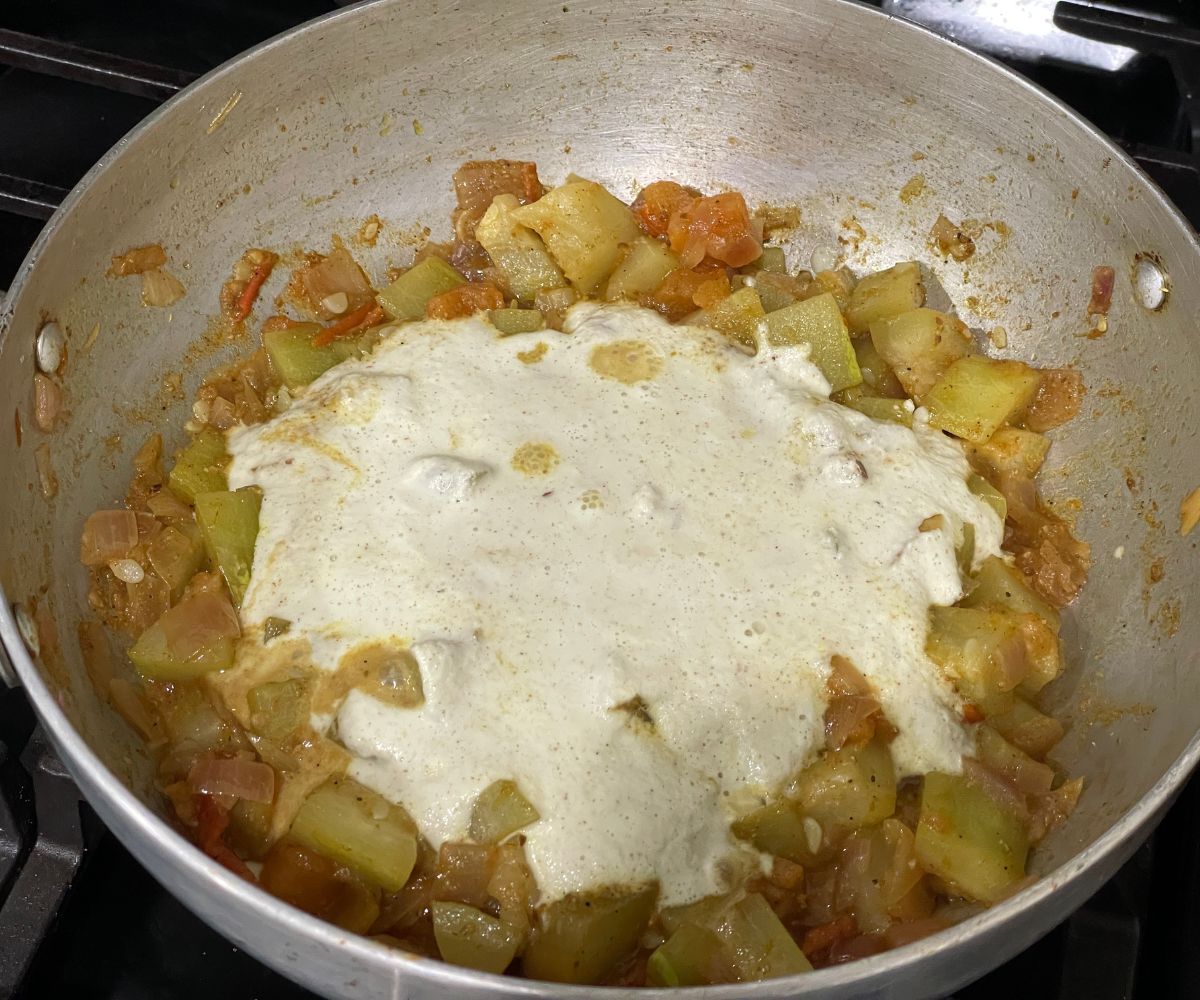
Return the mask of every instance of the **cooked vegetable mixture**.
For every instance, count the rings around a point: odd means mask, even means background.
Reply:
[[[1064,727],[1038,707],[1042,691],[1063,671],[1058,614],[1085,585],[1089,550],[1039,499],[1034,481],[1050,447],[1045,433],[1075,416],[1084,391],[1078,374],[985,356],[957,317],[926,307],[922,268],[913,260],[861,277],[839,268],[814,273],[791,266],[772,238],[770,213],[753,213],[737,191],[708,195],[669,180],[651,183],[629,206],[597,183],[576,178],[546,189],[531,162],[466,163],[455,175],[454,242],[428,244],[379,287],[343,244],[290,261],[265,247],[246,250],[219,295],[221,313],[237,329],[265,311],[262,292],[277,267],[294,266],[275,313],[259,322],[261,348],[206,380],[195,401],[187,444],[169,459],[157,433],[138,450],[125,505],[92,513],[83,528],[80,560],[90,569],[92,619],[81,624],[79,641],[94,684],[157,753],[159,783],[182,829],[213,859],[303,910],[397,948],[481,970],[563,982],[674,986],[759,980],[852,960],[917,940],[1023,886],[1029,849],[1069,816],[1084,786],[1046,762]],[[253,622],[239,610],[251,605],[272,496],[254,485],[231,490],[231,430],[259,425],[286,434],[285,414],[310,397],[328,407],[342,404],[311,384],[345,361],[377,357],[425,320],[487,322],[488,336],[525,347],[515,356],[530,369],[583,327],[587,301],[644,307],[677,324],[681,354],[711,342],[746,357],[779,355],[815,367],[824,393],[864,426],[913,428],[970,463],[959,491],[1004,529],[987,548],[970,520],[932,512],[918,530],[953,538],[945,557],[961,598],[929,606],[919,654],[954,706],[954,732],[969,743],[944,769],[913,772],[909,714],[900,711],[906,692],[876,686],[879,673],[841,647],[822,664],[818,748],[783,783],[724,800],[720,833],[754,863],[727,866],[719,894],[681,900],[656,881],[620,882],[557,892],[534,876],[534,832],[559,809],[511,775],[476,789],[460,834],[434,843],[414,806],[354,778],[349,734],[330,724],[348,697],[369,696],[396,712],[418,712],[432,695],[421,649],[390,641],[364,645],[320,670],[293,655],[302,623],[274,615]],[[595,374],[627,387],[655,378],[664,361],[643,342],[622,341],[591,350]],[[549,499],[559,455],[549,443],[531,441],[512,453],[511,468],[544,484],[530,495]],[[644,734],[669,733],[670,717],[640,695],[612,707]],[[113,275],[140,273],[163,262],[143,247],[114,259]],[[422,466],[432,489],[452,492],[460,466]],[[128,667],[112,663],[105,628],[128,637]],[[850,456],[834,474],[862,481],[870,464]],[[602,495],[588,491],[583,509],[602,507]]]

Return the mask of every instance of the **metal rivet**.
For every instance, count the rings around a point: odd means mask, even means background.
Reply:
[[[32,657],[37,657],[41,651],[36,626],[30,614],[22,604],[14,602],[12,606],[12,611],[19,632]]]
[[[62,361],[66,342],[65,337],[59,325],[54,320],[45,324],[38,333],[36,343],[36,362],[39,369],[47,375],[57,371]]]
[[[1134,259],[1133,269],[1131,278],[1135,297],[1139,304],[1150,311],[1158,311],[1162,309],[1168,297],[1170,289],[1169,279],[1160,259],[1153,253],[1138,253]]]

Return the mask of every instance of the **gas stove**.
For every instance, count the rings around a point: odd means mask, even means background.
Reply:
[[[5,688],[0,663],[0,995],[32,1000],[61,997],[265,1000],[311,996],[237,949],[193,916],[137,864],[88,807],[41,734],[23,692]],[[173,0],[168,12],[151,0],[99,5],[82,0],[6,4],[0,11],[0,199],[0,289],[8,284],[46,218],[92,163],[133,125],[191,80],[237,52],[337,5],[323,0]],[[1132,0],[1126,7],[1033,0],[875,0],[886,11],[918,21],[1005,61],[1080,111],[1129,151],[1190,219],[1200,228],[1200,14],[1189,0]],[[1156,833],[1100,892],[1053,932],[1004,966],[954,995],[959,1000],[1078,1000],[1180,1000],[1196,996],[1200,986],[1200,778],[1187,786]]]

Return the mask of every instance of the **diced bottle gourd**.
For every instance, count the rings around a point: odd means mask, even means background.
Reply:
[[[218,567],[226,581],[236,606],[240,606],[250,580],[256,540],[259,528],[259,515],[261,504],[261,493],[252,487],[235,491],[222,491],[199,493],[194,499],[197,521],[210,559]]]
[[[204,427],[198,432],[178,455],[169,476],[169,485],[174,492],[191,503],[198,493],[227,489],[225,469],[229,459],[224,435],[219,431],[210,427]]]
[[[792,794],[800,803],[805,815],[817,821],[822,827],[851,828],[874,825],[893,814],[896,803],[896,776],[893,760],[887,747],[877,740],[861,745],[847,745],[837,750],[826,751],[793,780]]]
[[[646,236],[638,236],[627,248],[606,284],[604,298],[608,301],[624,300],[635,301],[657,289],[669,273],[680,267],[679,257],[662,241]]]
[[[980,762],[993,771],[1006,777],[1024,794],[1043,795],[1050,792],[1056,775],[1051,767],[1035,760],[1004,738],[996,729],[984,723],[977,730],[977,756]]]
[[[654,886],[632,891],[576,894],[553,901],[541,910],[523,958],[524,974],[530,978],[567,983],[597,983],[636,948],[653,912],[657,891]]]
[[[1064,727],[1056,719],[1041,712],[1027,701],[1018,696],[1009,711],[989,717],[988,723],[1010,743],[1035,759],[1042,759],[1064,736]]]
[[[734,981],[735,977],[723,943],[712,930],[692,924],[684,924],[650,955],[647,966],[647,985],[673,988],[703,985]]]
[[[757,893],[710,898],[676,911],[673,921],[663,921],[670,933],[668,940],[651,956],[648,974],[660,985],[697,985],[728,981],[749,982],[812,971],[811,963],[765,899]]]
[[[979,608],[941,607],[930,608],[930,624],[926,642],[926,654],[953,679],[964,698],[980,707],[986,716],[1012,708],[1014,690],[1029,670],[1019,618],[1007,612]]]
[[[987,503],[1002,521],[1007,517],[1007,501],[1004,495],[984,477],[972,472],[968,477],[967,482],[968,489],[982,500]]]
[[[536,309],[512,308],[503,308],[489,311],[488,318],[501,335],[508,336],[518,334],[534,332],[544,329],[545,323],[542,313]]]
[[[864,337],[854,340],[854,347],[863,380],[862,389],[872,395],[903,400],[908,394],[888,363],[879,351],[871,337]]]
[[[742,269],[749,273],[762,272],[780,274],[787,274],[787,268],[785,252],[782,247],[774,246],[764,246],[760,256],[751,264]]]
[[[518,199],[513,194],[500,194],[494,198],[491,205],[476,226],[475,237],[488,253],[493,263],[502,273],[513,296],[523,303],[530,304],[540,290],[566,285],[565,278],[537,234],[514,217],[514,210],[519,207]]]
[[[997,902],[1025,873],[1025,862],[1028,851],[1028,836],[1020,819],[994,800],[983,790],[963,777],[935,772],[925,775],[915,847],[918,863],[926,870],[936,875],[970,898],[988,903]]]
[[[327,857],[344,864],[386,891],[395,892],[406,883],[416,861],[417,845],[414,826],[404,811],[352,779],[341,777],[328,780],[311,793],[300,808],[291,826],[290,835],[298,842]]]
[[[274,740],[283,740],[290,736],[308,721],[310,704],[307,686],[298,677],[285,680],[267,682],[250,689],[247,696],[251,725],[255,732]]]
[[[537,821],[540,817],[538,811],[523,795],[514,781],[502,779],[491,784],[480,793],[473,805],[469,830],[471,838],[478,843],[489,844],[499,843],[511,834]]]
[[[180,527],[167,526],[147,546],[146,556],[151,567],[168,586],[173,600],[178,599],[185,585],[203,566],[205,558],[205,547],[194,525],[180,525]]]
[[[624,245],[631,244],[641,233],[634,215],[626,205],[597,183],[585,180],[574,180],[552,189],[536,201],[513,210],[511,214],[516,221],[536,231],[563,273],[581,295],[594,295],[619,264]]]
[[[835,298],[831,293],[825,293],[768,314],[765,319],[766,343],[771,347],[808,344],[810,350],[809,359],[819,368],[833,393],[861,382],[862,377],[846,324]]]
[[[210,672],[227,669],[233,664],[235,641],[240,632],[236,614],[224,595],[205,591],[186,598],[166,611],[162,616],[141,634],[127,654],[142,677],[158,680],[173,681],[191,680]]]
[[[986,442],[1010,417],[1023,411],[1033,397],[1040,379],[1039,373],[1022,362],[1010,360],[998,360],[979,355],[972,355],[956,360],[920,400],[929,411],[931,425],[974,443]]]
[[[901,262],[886,270],[867,275],[860,279],[850,294],[845,310],[846,321],[851,332],[856,336],[867,333],[874,322],[892,317],[914,309],[923,305],[925,297],[919,266],[914,262]]]
[[[871,395],[863,391],[863,386],[859,385],[843,390],[835,395],[835,401],[845,406],[858,411],[876,420],[892,422],[908,426],[912,425],[913,411],[904,399],[888,398]]]
[[[973,460],[996,474],[1030,478],[1036,475],[1044,463],[1050,444],[1047,436],[1022,428],[1005,426],[997,429],[989,439],[981,444],[969,445],[969,452]]]
[[[874,320],[870,327],[870,339],[878,353],[892,370],[906,394],[915,399],[923,397],[953,362],[966,356],[971,346],[969,332],[963,323],[955,317],[929,308],[915,308],[894,316]]]
[[[694,314],[691,323],[716,329],[724,334],[731,340],[752,351],[756,350],[759,325],[766,316],[756,288],[745,287],[736,291],[710,308]]]
[[[377,301],[389,318],[396,321],[418,320],[425,317],[426,305],[430,299],[465,283],[465,279],[447,262],[435,256],[431,256],[416,264],[400,276],[377,295]]]
[[[782,797],[736,820],[730,828],[736,837],[750,841],[759,851],[800,864],[812,864],[817,858],[821,845],[821,831],[819,823],[811,818],[805,823],[804,811],[799,801]]]
[[[435,939],[441,958],[452,964],[497,974],[502,973],[514,959],[519,940],[507,924],[475,907],[453,902],[435,901],[430,905]]]
[[[262,342],[273,368],[288,389],[295,390],[309,384],[332,367],[356,353],[359,338],[342,338],[322,347],[313,346],[312,339],[321,330],[317,324],[298,324],[286,328],[265,330],[262,335]]]
[[[1059,613],[1031,588],[1022,572],[999,556],[990,556],[981,564],[971,583],[967,595],[959,602],[962,607],[983,608],[990,607],[1010,610],[1014,612],[1034,614],[1046,621],[1057,633],[1060,621]]]
[[[286,837],[274,843],[265,857],[259,883],[268,891],[293,905],[354,933],[366,934],[379,916],[378,892],[331,859]]]

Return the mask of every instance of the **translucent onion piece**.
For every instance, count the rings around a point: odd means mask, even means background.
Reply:
[[[178,613],[164,618],[163,625],[168,655],[183,661],[189,660],[196,651],[204,650],[220,638],[235,638],[241,634],[236,612],[224,592],[206,591],[182,602],[174,610]]]
[[[102,566],[127,556],[138,543],[138,523],[134,512],[127,510],[102,510],[94,513],[86,520],[81,538],[80,560],[86,567]]]
[[[63,392],[59,385],[43,374],[38,373],[34,375],[34,409],[35,423],[41,431],[48,433],[54,430],[63,405]]]
[[[1029,811],[1025,796],[1013,784],[972,758],[963,757],[963,775],[970,781],[990,796],[1001,808],[1024,821],[1029,817]]]
[[[186,294],[186,289],[180,281],[165,271],[157,270],[149,270],[142,273],[142,281],[141,296],[144,305],[155,307],[166,307],[172,305]]]
[[[229,797],[256,802],[269,803],[273,801],[275,786],[275,772],[266,763],[238,758],[224,759],[200,759],[192,767],[188,776],[188,784],[194,792],[219,797]]]
[[[58,494],[58,481],[52,465],[50,449],[48,443],[43,442],[35,451],[35,461],[39,479],[39,486],[44,499],[51,500]]]
[[[109,270],[109,275],[120,277],[144,273],[149,270],[159,268],[167,262],[167,255],[161,246],[154,244],[133,249],[122,255],[114,256]]]
[[[160,720],[146,700],[138,686],[122,678],[116,678],[109,683],[109,696],[113,706],[151,748],[161,746],[166,740]]]

